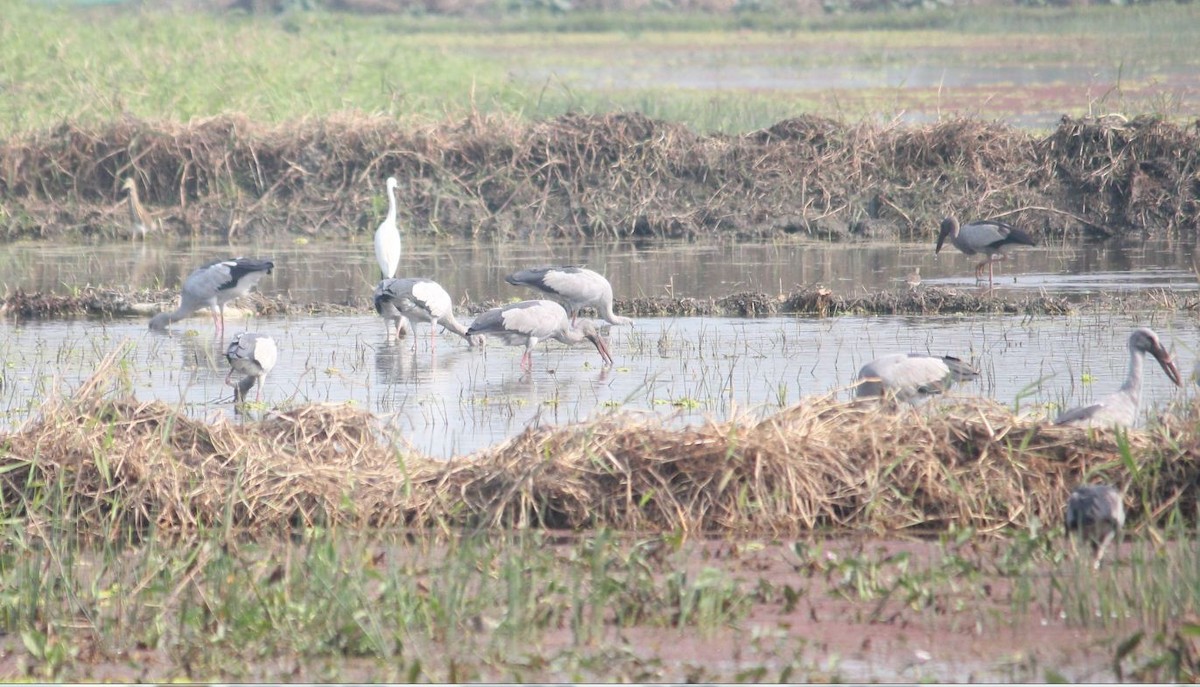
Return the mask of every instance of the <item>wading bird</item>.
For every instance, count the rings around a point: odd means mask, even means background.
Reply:
[[[379,282],[374,292],[374,303],[376,311],[388,322],[395,321],[398,336],[405,319],[430,323],[430,341],[431,351],[435,349],[436,333],[438,325],[464,338],[470,346],[482,345],[483,336],[469,337],[466,329],[454,316],[452,299],[448,292],[437,282],[424,278],[406,278],[401,279],[385,279]],[[414,333],[414,350],[416,345]]]
[[[254,333],[238,333],[231,341],[226,352],[226,357],[231,367],[225,383],[235,387],[234,402],[242,402],[250,388],[258,381],[258,389],[256,393],[256,400],[261,400],[262,388],[265,378],[274,366],[277,360],[278,353],[276,344],[271,337]],[[246,375],[235,386],[232,382],[234,371]]]
[[[401,258],[402,246],[401,238],[397,223],[397,211],[395,193],[398,183],[395,177],[389,177],[386,182],[386,189],[388,197],[388,212],[385,219],[376,230],[374,237],[374,245],[376,258],[381,271],[381,279],[387,279],[394,278]]]
[[[1147,352],[1153,355],[1169,378],[1177,386],[1181,385],[1179,371],[1154,331],[1148,328],[1142,327],[1134,330],[1127,341],[1130,354],[1129,369],[1126,380],[1119,390],[1090,405],[1072,409],[1064,412],[1055,419],[1054,424],[1081,427],[1130,427],[1134,425],[1139,414],[1144,356]]]
[[[613,363],[606,341],[589,321],[573,324],[562,306],[558,303],[546,300],[528,300],[492,309],[478,316],[467,331],[467,336],[490,335],[501,339],[509,345],[525,345],[525,351],[521,360],[522,368],[527,370],[532,368],[532,350],[540,340],[555,339],[570,346],[586,339],[594,344],[606,366]]]
[[[180,306],[174,312],[157,314],[150,321],[150,329],[163,330],[172,323],[183,319],[200,308],[209,307],[218,336],[223,336],[224,324],[224,304],[247,293],[266,274],[270,274],[274,266],[272,261],[240,257],[232,259],[216,261],[206,264],[192,272],[183,282]]]
[[[856,397],[884,396],[894,398],[898,401],[915,403],[946,391],[952,382],[975,379],[980,375],[978,370],[959,359],[951,356],[940,357],[914,353],[898,353],[883,356],[864,365],[857,375]]]
[[[987,265],[989,286],[993,287],[993,275],[994,263],[1006,258],[1004,251],[1009,247],[1015,245],[1035,246],[1035,240],[1026,232],[1001,221],[989,220],[973,221],[960,228],[957,218],[952,215],[943,219],[934,254],[939,254],[947,236],[956,248],[966,255],[986,254],[987,258],[975,267],[976,280],[982,280],[982,268]]]
[[[529,268],[509,275],[505,278],[509,284],[533,288],[543,292],[562,304],[569,313],[572,323],[576,322],[579,309],[589,306],[595,308],[601,318],[615,325],[634,325],[633,319],[616,315],[613,311],[613,294],[611,285],[607,279],[595,271],[577,266]]]
[[[1125,515],[1121,494],[1113,487],[1106,485],[1077,486],[1071,493],[1067,505],[1065,524],[1065,534],[1069,537],[1075,532],[1081,538],[1089,542],[1093,549],[1094,559],[1093,567],[1098,570],[1107,547],[1115,539],[1118,549],[1125,520]]]
[[[130,215],[130,233],[131,239],[141,238],[144,240],[147,233],[157,228],[157,222],[141,203],[135,179],[131,177],[124,181],[122,188],[126,191]]]

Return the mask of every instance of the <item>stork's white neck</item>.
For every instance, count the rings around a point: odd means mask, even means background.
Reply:
[[[1130,360],[1128,374],[1126,379],[1120,390],[1130,396],[1136,405],[1140,405],[1140,389],[1141,387],[1145,353],[1138,349],[1130,348]]]

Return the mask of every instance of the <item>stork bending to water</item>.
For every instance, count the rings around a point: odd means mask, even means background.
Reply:
[[[483,336],[468,336],[466,327],[454,317],[452,297],[441,285],[432,280],[424,278],[406,278],[402,279],[385,279],[379,282],[374,293],[375,310],[387,321],[396,321],[397,336],[407,320],[431,323],[430,342],[431,352],[435,347],[435,338],[438,325],[464,338],[471,347],[482,345]],[[416,345],[414,334],[414,350]]]
[[[987,265],[989,287],[994,287],[994,263],[1006,259],[1005,250],[1014,245],[1035,246],[1035,240],[1024,231],[1004,222],[993,220],[977,220],[960,227],[958,219],[952,215],[943,219],[935,250],[935,254],[940,252],[947,236],[955,247],[967,256],[973,256],[981,253],[987,256],[985,260],[977,264],[975,270],[977,280],[982,280],[982,268]]]
[[[529,300],[491,309],[477,317],[467,331],[467,337],[483,334],[498,337],[510,345],[525,345],[525,351],[520,362],[524,370],[532,369],[532,350],[541,340],[552,339],[571,345],[587,340],[594,344],[606,366],[613,363],[606,340],[597,331],[591,322],[572,323],[565,309],[558,303],[546,300]]]
[[[156,314],[149,323],[151,329],[164,330],[171,324],[185,318],[200,308],[209,307],[219,337],[224,335],[224,303],[246,294],[263,276],[272,272],[274,266],[272,261],[239,257],[234,259],[213,261],[195,270],[183,281],[180,306],[172,312]]]
[[[247,375],[235,385],[235,402],[242,402],[251,387],[258,383],[256,400],[261,400],[262,386],[268,373],[273,369],[278,357],[277,346],[271,337],[254,333],[238,333],[232,340],[226,351],[226,357],[231,367],[225,381],[229,385],[233,385],[232,376],[235,371]]]

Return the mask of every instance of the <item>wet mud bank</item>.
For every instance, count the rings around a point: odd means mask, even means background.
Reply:
[[[853,296],[839,295],[816,285],[784,295],[771,295],[759,292],[740,292],[717,298],[647,297],[615,300],[615,311],[633,317],[764,317],[784,315],[825,317],[844,315],[935,315],[980,314],[1049,316],[1091,311],[1131,312],[1150,309],[1164,311],[1195,310],[1200,307],[1200,294],[1153,289],[1130,294],[1074,299],[1042,295],[1007,296],[976,290],[933,287],[912,291],[876,291]],[[125,290],[106,288],[87,288],[65,295],[17,290],[6,294],[0,302],[0,316],[16,321],[38,319],[95,318],[99,319],[148,317],[176,306],[179,290]],[[355,296],[342,303],[293,301],[286,296],[253,293],[235,303],[260,317],[299,315],[348,315],[374,312],[369,296]],[[504,302],[491,299],[458,304],[460,310],[474,316]],[[583,314],[596,314],[586,308]]]
[[[850,124],[813,116],[796,117],[745,135],[708,135],[632,113],[569,116],[534,122],[492,117],[406,129],[390,119],[346,115],[269,127],[233,115],[187,124],[126,119],[93,129],[70,123],[0,142],[0,194],[2,238],[80,238],[129,235],[123,182],[135,178],[156,231],[169,236],[241,241],[282,236],[354,236],[373,231],[385,212],[383,179],[394,175],[399,182],[400,220],[408,232],[438,236],[540,239],[806,236],[828,240],[929,240],[944,215],[1003,218],[1040,237],[1193,234],[1200,223],[1200,141],[1196,126],[1182,127],[1153,117],[1064,120],[1044,138],[1000,124],[961,119],[921,127]]]

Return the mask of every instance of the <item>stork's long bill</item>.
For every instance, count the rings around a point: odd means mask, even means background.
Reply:
[[[1182,386],[1180,373],[1176,365],[1172,359],[1168,351],[1159,344],[1154,347],[1150,352],[1154,356],[1169,379],[1177,386]]]
[[[601,334],[595,333],[594,335],[590,334],[586,336],[596,347],[600,354],[605,365],[612,365],[613,361],[609,349],[607,342]]]

